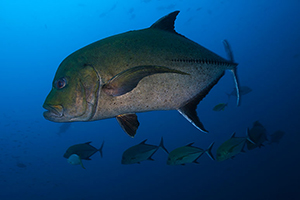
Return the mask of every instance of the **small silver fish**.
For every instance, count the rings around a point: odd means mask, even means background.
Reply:
[[[217,104],[215,107],[214,105],[213,111],[224,111],[225,107],[227,107],[228,103],[221,103]]]
[[[247,140],[251,141],[249,138],[245,137],[235,137],[235,133],[234,132],[230,139],[221,144],[217,150],[217,154],[216,159],[218,161],[223,161],[233,157],[242,152],[243,152],[243,149]]]
[[[68,159],[72,154],[75,154],[79,156],[81,160],[82,159],[87,160],[91,160],[90,157],[98,151],[100,152],[101,157],[103,157],[102,148],[103,150],[104,140],[100,148],[98,149],[90,145],[91,142],[84,143],[80,144],[73,145],[67,149],[64,155],[63,156]]]
[[[213,146],[214,143],[213,143],[205,150],[197,147],[191,146],[195,143],[191,143],[185,146],[181,147],[180,147],[171,151],[168,157],[167,164],[170,165],[184,165],[187,163],[198,163],[197,161],[205,152],[213,161],[214,159],[214,158],[211,152],[211,150]]]
[[[136,163],[140,164],[140,162],[147,160],[151,160],[153,161],[152,157],[155,152],[160,148],[161,148],[167,153],[168,153],[167,149],[164,146],[163,142],[163,138],[161,138],[160,144],[157,146],[144,143],[148,140],[147,139],[143,141],[139,144],[131,147],[124,151],[121,162],[123,164],[134,164]]]

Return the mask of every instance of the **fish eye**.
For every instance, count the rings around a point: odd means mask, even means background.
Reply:
[[[67,82],[65,78],[61,78],[57,80],[54,82],[54,84],[55,88],[60,89],[64,88],[67,84]]]

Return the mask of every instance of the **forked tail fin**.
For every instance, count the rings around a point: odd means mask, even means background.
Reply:
[[[168,150],[165,148],[163,140],[163,137],[161,137],[161,139],[160,143],[158,147],[162,148],[167,154],[169,154]]]
[[[215,159],[211,151],[214,144],[214,142],[212,142],[205,152],[206,152],[209,157],[213,160],[215,160]]]
[[[232,69],[229,70],[232,72],[234,80],[236,90],[237,98],[237,106],[239,106],[240,102],[240,96],[239,83],[237,75],[236,68],[237,64],[234,61],[233,53],[231,47],[228,42],[227,40],[223,40],[224,47],[226,52],[229,59],[229,62],[233,64],[234,65],[236,66]]]
[[[103,151],[104,142],[103,140],[101,147],[97,150],[100,152],[101,157],[103,157],[103,153],[102,149]]]

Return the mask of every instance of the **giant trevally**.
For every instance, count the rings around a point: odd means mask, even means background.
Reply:
[[[187,163],[198,163],[197,161],[205,152],[213,161],[214,159],[214,158],[211,152],[211,150],[213,146],[214,143],[213,143],[205,150],[201,148],[193,146],[191,146],[195,143],[191,143],[187,145],[182,147],[177,148],[170,152],[168,157],[167,164],[170,165],[184,165]]]
[[[216,160],[219,161],[223,161],[233,157],[242,152],[245,145],[246,141],[252,141],[247,137],[236,137],[234,132],[233,134],[230,139],[229,139],[220,145],[217,150]]]
[[[251,129],[247,128],[247,136],[250,138],[251,142],[249,141],[246,142],[248,151],[249,150],[252,150],[258,147],[260,147],[264,145],[262,144],[268,140],[267,136],[267,132],[265,128],[259,121],[255,121],[253,124],[253,126]]]
[[[140,162],[147,160],[153,160],[152,157],[155,152],[160,148],[161,148],[167,153],[168,153],[167,149],[164,147],[163,138],[161,138],[160,144],[157,146],[144,143],[148,140],[147,139],[143,141],[139,144],[131,147],[124,151],[122,157],[121,163],[124,164],[133,164],[137,163],[140,164]]]
[[[104,145],[104,141],[103,140],[101,147],[98,149],[89,144],[92,142],[89,142],[73,145],[68,148],[63,156],[64,157],[68,159],[71,155],[75,154],[79,156],[81,160],[82,159],[87,160],[91,160],[90,157],[94,154],[99,151],[102,158],[103,156],[102,150]]]
[[[221,103],[217,104],[215,107],[214,105],[213,111],[224,111],[225,107],[229,106],[228,105],[228,103]]]
[[[48,110],[43,114],[45,118],[51,121],[58,122],[91,121],[115,117],[125,132],[133,138],[139,125],[136,113],[157,110],[177,110],[198,129],[207,132],[197,115],[196,109],[198,104],[209,92],[224,74],[226,69],[233,72],[238,102],[239,98],[238,82],[236,75],[236,68],[238,64],[234,62],[231,49],[227,41],[223,41],[229,60],[227,60],[178,33],[174,29],[174,23],[179,11],[175,11],[161,18],[148,28],[119,34],[100,40],[74,52],[61,63],[56,73],[52,84],[52,88],[45,101],[43,107]]]

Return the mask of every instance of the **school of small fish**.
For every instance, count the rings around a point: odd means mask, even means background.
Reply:
[[[244,150],[252,150],[256,148],[260,148],[268,144],[279,143],[279,142],[285,134],[285,132],[279,130],[274,132],[273,134],[268,135],[266,129],[259,121],[255,121],[250,129],[247,128],[245,136],[241,137],[237,137],[235,132],[228,140],[224,141],[217,149],[214,157],[212,150],[214,142],[209,145],[206,150],[194,145],[194,142],[187,144],[187,145],[176,148],[170,152],[165,148],[163,137],[158,145],[146,144],[147,139],[136,145],[130,147],[123,152],[121,160],[121,164],[127,165],[132,164],[139,164],[144,161],[154,161],[153,156],[160,148],[168,155],[166,163],[168,165],[185,165],[191,163],[199,164],[198,160],[202,155],[206,154],[211,160],[215,160],[220,162],[225,160],[232,159],[237,155],[246,151]],[[86,143],[76,144],[68,148],[64,155],[70,164],[75,165],[81,165],[85,169],[81,160],[91,160],[90,157],[94,154],[99,151],[101,156],[104,154],[102,152],[104,141],[99,149],[98,149],[90,145],[91,141]]]

